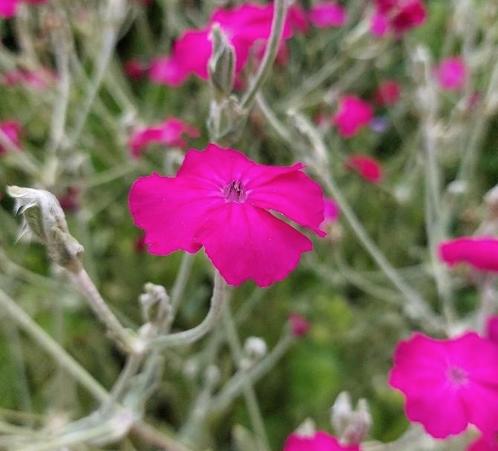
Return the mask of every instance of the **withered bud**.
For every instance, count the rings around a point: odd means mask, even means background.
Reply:
[[[218,24],[214,24],[211,30],[210,39],[212,41],[213,51],[208,63],[209,79],[217,97],[227,97],[232,92],[235,79],[235,53],[234,48],[221,28]]]
[[[80,258],[84,250],[83,246],[69,233],[64,213],[56,197],[48,191],[14,186],[10,186],[6,189],[10,196],[15,199],[15,213],[23,216],[23,222],[18,239],[33,239],[45,245],[49,256],[52,261],[72,272],[78,272],[81,267]]]

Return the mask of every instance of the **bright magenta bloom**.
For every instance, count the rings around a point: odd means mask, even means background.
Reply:
[[[284,444],[283,451],[359,451],[360,449],[358,445],[353,445],[349,446],[340,444],[338,440],[333,436],[323,431],[317,431],[313,436],[301,435],[294,433],[289,436]]]
[[[442,438],[461,433],[470,423],[484,432],[493,432],[498,424],[498,346],[472,332],[452,339],[437,340],[418,333],[409,339],[398,344],[394,358],[394,365],[390,373],[389,384],[401,391],[406,396],[406,415],[411,421],[421,423],[429,434],[436,438]]]
[[[387,21],[388,27],[398,35],[402,34],[425,23],[427,16],[427,11],[423,0],[375,0],[376,10],[374,17],[378,16],[375,20],[378,26],[371,28],[375,35],[380,36],[385,33],[375,33],[375,31],[380,31],[382,27],[379,25],[382,17]]]
[[[289,167],[274,167],[255,163],[236,150],[222,148],[210,143],[205,151],[189,150],[176,177],[163,177],[156,174],[140,178],[133,184],[129,198],[129,206],[136,225],[145,230],[147,250],[154,255],[167,255],[179,249],[193,254],[203,247],[214,265],[229,284],[238,285],[247,280],[253,280],[259,287],[268,286],[286,277],[298,264],[301,254],[312,250],[312,243],[309,239],[271,212],[277,213],[321,236],[325,236],[319,227],[323,220],[323,194],[321,188],[303,172],[303,164],[299,163]]]
[[[375,159],[366,155],[353,155],[348,158],[345,163],[346,168],[350,169],[354,171],[360,175],[363,179],[370,183],[377,184],[381,182],[383,178],[383,172],[382,167],[379,162]]]
[[[138,158],[143,151],[151,144],[159,144],[171,147],[179,147],[184,148],[187,144],[183,136],[194,138],[199,136],[199,130],[178,118],[172,117],[159,124],[148,127],[142,128],[134,132],[129,141],[129,146],[133,157]]]
[[[477,270],[494,272],[498,272],[498,239],[493,237],[479,236],[474,237],[462,237],[440,243],[439,248],[439,253],[440,259],[450,266],[454,266],[458,264],[465,263]]]
[[[463,59],[459,57],[450,57],[452,58],[447,58],[442,61],[436,70],[436,75],[441,89],[448,91],[454,91],[463,88],[467,79],[468,72],[467,67]]]
[[[338,110],[332,119],[333,123],[338,127],[339,132],[343,137],[348,138],[355,135],[365,126],[369,124],[373,116],[373,112],[372,107],[368,103],[357,97],[352,95],[347,95],[340,98]]]
[[[401,90],[399,85],[396,81],[388,80],[381,83],[377,89],[375,93],[375,99],[377,104],[381,106],[391,106],[395,104],[399,101]]]
[[[219,8],[215,9],[206,26],[200,29],[188,29],[175,41],[171,55],[154,60],[151,67],[150,76],[154,82],[171,86],[181,86],[189,76],[194,75],[204,80],[208,78],[207,65],[212,52],[212,44],[209,36],[211,28],[215,23],[219,25],[227,36],[234,48],[236,56],[236,74],[240,73],[246,64],[254,44],[258,42],[266,42],[270,34],[273,15],[273,4],[262,5],[248,2],[233,8]],[[283,38],[285,40],[289,39],[298,31],[306,31],[308,24],[302,11],[298,6],[294,6],[289,9],[286,21]]]
[[[347,20],[347,14],[345,8],[339,4],[329,1],[322,1],[313,5],[309,13],[310,22],[316,27],[320,28],[339,27],[343,26]]]
[[[487,435],[482,435],[479,439],[470,444],[466,451],[498,451],[498,434],[485,434]]]
[[[19,150],[20,144],[20,140],[21,124],[16,121],[5,121],[0,123],[0,130],[8,141],[12,143],[12,145],[15,150]],[[0,155],[12,149],[8,148],[10,147],[5,147],[0,143]]]

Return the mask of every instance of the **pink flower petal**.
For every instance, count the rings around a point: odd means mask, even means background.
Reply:
[[[347,14],[344,7],[334,2],[326,1],[321,1],[321,2],[314,4],[310,11],[309,16],[311,23],[318,28],[340,27],[346,24],[347,18]]]
[[[436,75],[441,89],[448,91],[454,91],[462,89],[465,85],[468,74],[468,69],[463,59],[459,57],[445,58],[436,69]]]
[[[347,158],[345,162],[345,167],[356,172],[365,180],[370,183],[377,184],[381,182],[383,178],[383,172],[382,167],[379,162],[375,159],[371,157],[364,155],[355,155]]]
[[[336,438],[323,431],[317,431],[313,436],[299,435],[298,433],[294,433],[289,436],[284,444],[283,451],[359,451],[360,449],[358,445],[341,445]]]
[[[264,210],[245,204],[232,203],[209,216],[197,236],[204,245],[207,255],[229,284],[238,285],[248,280],[253,280],[259,287],[265,287],[284,279],[298,264],[302,253],[312,251],[312,242],[293,228]]]
[[[462,237],[440,243],[439,248],[439,258],[449,266],[454,266],[458,264],[465,263],[477,270],[483,271],[498,272],[498,239],[493,237],[479,236],[474,237]]]
[[[369,124],[373,116],[373,109],[368,103],[357,97],[352,95],[347,95],[340,98],[337,112],[332,119],[333,123],[337,126],[340,134],[345,138],[349,138],[357,134],[361,129]]]
[[[221,198],[210,197],[210,187],[201,183],[193,184],[190,180],[186,181],[178,178],[163,177],[153,173],[153,175],[139,178],[132,186],[129,197],[129,206],[136,225],[145,230],[146,234],[145,242],[149,252],[155,255],[167,255],[178,250],[182,250],[192,253],[196,252],[201,248],[201,244],[196,238],[196,233],[200,223],[202,223],[207,213],[223,202]]]

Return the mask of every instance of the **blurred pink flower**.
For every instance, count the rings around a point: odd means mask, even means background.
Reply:
[[[152,126],[141,128],[135,131],[130,138],[128,143],[131,153],[134,158],[138,158],[147,147],[152,144],[159,144],[171,147],[179,147],[184,148],[187,144],[184,137],[196,138],[200,134],[198,129],[178,118],[170,117],[161,123]]]
[[[373,116],[373,110],[370,104],[355,96],[351,95],[347,95],[340,98],[338,109],[335,115],[333,116],[332,121],[338,128],[339,132],[344,138],[348,138],[354,136],[364,127],[368,125]]]
[[[487,318],[486,327],[486,338],[487,338],[497,344],[498,344],[498,316],[491,316]]]
[[[218,24],[227,36],[234,48],[236,56],[236,73],[239,74],[245,66],[249,57],[251,49],[256,42],[266,42],[270,34],[273,15],[273,4],[262,5],[248,2],[234,8],[218,8],[214,10],[206,26],[202,28],[185,30],[176,41],[169,56],[157,58],[151,64],[150,79],[157,83],[175,87],[182,85],[189,76],[194,75],[204,80],[208,78],[207,65],[212,52],[212,44],[210,38],[210,31],[213,24]],[[290,39],[297,31],[305,31],[308,25],[302,9],[294,5],[289,11],[284,29],[283,40]],[[286,54],[282,49],[285,43],[281,43],[281,54]],[[257,53],[262,54],[261,50]]]
[[[21,86],[36,90],[43,90],[49,88],[56,81],[56,75],[53,71],[43,68],[42,69],[34,70],[16,69],[9,71],[2,75],[1,79],[1,83],[7,86]]]
[[[467,264],[477,270],[483,271],[498,272],[498,238],[483,236],[465,237],[465,236],[439,243],[439,258],[449,266],[453,266],[463,263]]]
[[[398,344],[394,358],[394,365],[390,373],[389,384],[403,393],[406,399],[406,415],[410,421],[421,423],[429,434],[436,438],[443,438],[463,432],[470,423],[484,432],[493,432],[498,424],[498,346],[470,331],[453,339],[437,340],[418,333]]]
[[[255,163],[237,150],[223,148],[211,143],[204,151],[189,150],[176,177],[163,177],[156,174],[139,178],[132,186],[129,197],[129,206],[136,225],[145,230],[147,250],[154,255],[167,255],[179,249],[193,254],[204,247],[207,255],[223,277],[230,285],[238,285],[247,280],[252,280],[260,287],[268,286],[285,278],[298,264],[301,254],[312,250],[312,241],[271,212],[277,213],[321,236],[325,236],[319,227],[323,220],[323,193],[319,185],[303,172],[303,164],[299,163],[289,167],[274,167]]]
[[[138,80],[146,75],[149,69],[149,65],[140,60],[136,58],[132,58],[124,63],[124,70],[127,76],[134,80]]]
[[[324,201],[324,222],[333,222],[337,221],[340,215],[340,210],[338,205],[337,204],[333,199],[329,198],[325,198]]]
[[[303,316],[297,313],[291,313],[289,316],[289,321],[292,335],[298,338],[303,337],[307,335],[311,327],[310,322]]]
[[[436,76],[441,89],[448,91],[454,91],[463,88],[467,80],[468,70],[466,65],[463,59],[459,57],[451,57],[443,60],[436,69]]]
[[[20,150],[20,140],[21,124],[17,121],[5,121],[0,123],[0,131],[5,139],[12,144],[14,150]],[[0,155],[7,152],[11,150],[10,146],[8,147],[3,145],[1,140],[0,142]]]
[[[22,2],[35,5],[45,3],[49,0],[0,0],[0,18],[10,18],[16,15],[18,6]]]
[[[58,197],[59,202],[64,211],[69,213],[77,211],[80,209],[81,201],[81,189],[76,186],[68,186],[63,194]]]
[[[375,184],[377,184],[381,182],[383,178],[383,172],[382,167],[379,162],[375,159],[369,156],[365,155],[354,155],[347,158],[345,162],[345,167],[354,171],[360,175],[365,181]]]
[[[309,13],[309,20],[314,26],[319,28],[338,27],[345,25],[347,18],[347,13],[344,7],[341,5],[332,1],[321,1],[313,5]]]
[[[469,445],[466,451],[498,451],[498,434],[485,434]]]
[[[381,83],[378,87],[375,93],[375,100],[378,105],[383,106],[391,106],[395,104],[399,101],[400,97],[401,90],[399,85],[396,81],[392,80],[386,80]]]
[[[381,36],[385,34],[383,21],[388,22],[388,28],[394,31],[395,34],[399,36],[408,31],[424,24],[427,17],[427,10],[423,0],[375,0],[376,10],[373,17],[371,25],[371,30],[375,36]]]
[[[376,37],[383,37],[388,33],[389,29],[389,22],[386,16],[376,11],[372,16],[370,20],[370,32]]]
[[[311,435],[300,435],[297,433],[293,433],[287,438],[282,451],[360,451],[359,445],[341,445],[337,438],[323,431],[318,431]]]

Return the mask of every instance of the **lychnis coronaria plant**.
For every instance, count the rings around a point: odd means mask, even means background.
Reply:
[[[0,449],[10,450],[338,451],[498,451],[498,168],[496,160],[498,103],[498,7],[495,1],[469,0],[0,0],[0,411]]]

